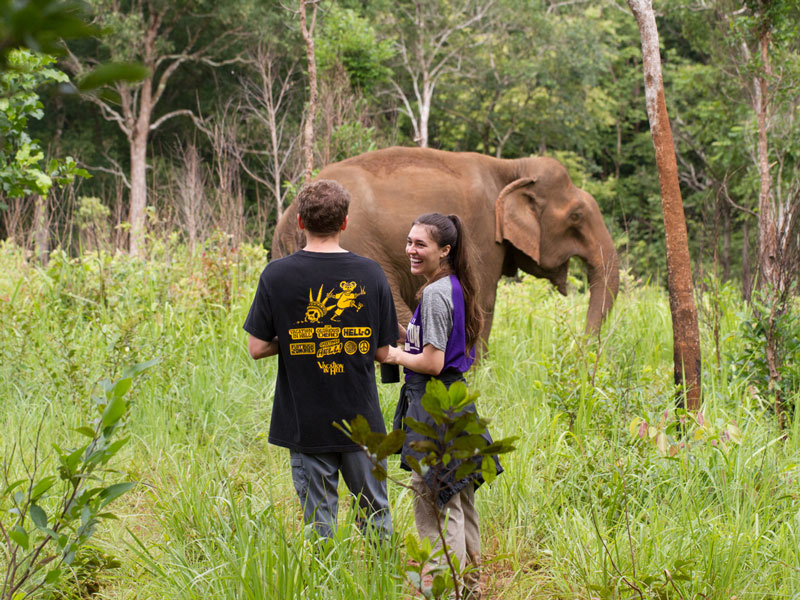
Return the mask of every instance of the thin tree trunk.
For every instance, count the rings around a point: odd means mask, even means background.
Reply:
[[[35,195],[34,198],[35,205],[34,222],[34,235],[33,233],[35,251],[35,255],[38,262],[43,265],[47,265],[49,254],[49,225],[48,202],[47,196]]]
[[[425,73],[422,88],[423,88],[422,99],[419,109],[419,146],[423,148],[427,148],[429,144],[429,123],[433,92],[433,85],[428,79],[428,75]]]
[[[771,197],[771,183],[767,134],[767,76],[769,72],[769,32],[765,29],[759,40],[763,72],[756,77],[755,88],[755,110],[757,114],[758,140],[758,166],[760,179],[759,198],[759,217],[758,221],[759,229],[759,268],[758,287],[761,291],[768,285],[777,285],[777,280],[775,271],[777,254],[777,233],[775,207]]]
[[[774,405],[780,430],[786,429],[787,421],[781,389],[781,374],[779,368],[782,362],[778,347],[779,343],[776,321],[786,304],[781,302],[783,283],[781,276],[780,253],[778,227],[778,215],[772,197],[767,130],[768,78],[770,74],[769,49],[771,36],[768,28],[763,25],[759,38],[759,47],[761,58],[761,69],[755,79],[755,108],[757,115],[758,139],[758,164],[760,180],[759,197],[759,237],[758,256],[759,264],[757,286],[770,311],[768,315],[761,315],[767,319],[765,352],[769,375],[769,390],[774,393]]]
[[[129,241],[129,253],[133,256],[138,256],[143,253],[145,245],[145,214],[147,202],[146,169],[147,129],[142,133],[138,127],[130,144],[130,158],[131,162],[130,171],[130,203],[128,220],[130,224]]]
[[[697,313],[694,301],[687,231],[677,172],[677,165],[672,134],[666,107],[661,68],[658,34],[651,0],[627,0],[640,29],[643,57],[646,104],[656,155],[665,228],[669,294],[673,325],[675,382],[684,386],[688,409],[698,411],[701,401],[701,359]]]
[[[722,279],[724,283],[730,280],[731,259],[731,213],[726,203],[722,203],[721,207],[722,213],[723,239],[723,272]]]
[[[309,183],[313,174],[314,158],[313,154],[314,140],[314,124],[316,115],[317,95],[317,77],[313,34],[315,26],[317,11],[317,0],[300,0],[300,19],[301,31],[306,47],[306,54],[308,67],[309,87],[309,101],[304,130],[303,154],[305,161],[305,181]],[[307,21],[306,9],[309,4],[313,7],[310,26]]]
[[[749,246],[749,221],[746,217],[743,222],[742,229],[743,238],[742,243],[741,267],[742,275],[742,294],[745,301],[749,302],[751,297],[752,287],[752,281]]]

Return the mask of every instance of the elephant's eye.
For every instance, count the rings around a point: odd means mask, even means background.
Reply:
[[[575,225],[579,224],[583,220],[583,216],[581,212],[577,211],[572,213],[571,213],[569,217],[570,222]]]

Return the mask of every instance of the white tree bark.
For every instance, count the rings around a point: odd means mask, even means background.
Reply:
[[[314,161],[314,124],[316,115],[317,95],[318,91],[315,52],[313,35],[316,23],[317,9],[317,0],[300,0],[300,17],[301,33],[306,46],[306,55],[308,68],[309,102],[304,124],[304,133],[303,150],[305,161],[305,181],[308,182],[312,180]],[[308,6],[312,7],[311,19],[309,24],[306,12]]]
[[[118,82],[114,86],[120,97],[120,105],[112,104],[95,95],[87,95],[83,97],[97,105],[105,119],[116,123],[125,135],[129,145],[130,167],[130,201],[128,218],[130,226],[129,251],[132,255],[139,255],[143,252],[145,243],[145,215],[147,204],[147,146],[150,132],[157,130],[165,121],[178,116],[189,116],[198,124],[198,120],[190,109],[175,110],[162,115],[154,121],[153,116],[173,74],[185,62],[204,62],[213,66],[239,62],[239,56],[216,64],[209,58],[212,50],[226,47],[237,34],[237,30],[230,30],[223,36],[200,48],[195,47],[201,31],[189,32],[189,39],[182,50],[174,54],[159,54],[158,45],[162,40],[170,35],[177,19],[172,3],[144,1],[136,5],[141,12],[143,31],[136,47],[130,49],[131,59],[141,62],[149,70],[150,76],[137,83]],[[67,65],[74,75],[81,75],[91,64],[83,62],[68,50]],[[112,4],[107,6],[97,6],[98,10],[120,11],[119,5]]]
[[[476,37],[468,36],[458,39],[458,34],[470,28],[476,28],[486,20],[495,0],[463,0],[456,6],[441,7],[439,2],[428,0],[413,0],[411,10],[398,8],[398,12],[404,17],[408,30],[404,31],[402,24],[397,23],[400,33],[396,46],[403,68],[409,76],[412,90],[406,90],[396,80],[392,80],[392,89],[402,105],[401,111],[410,119],[416,142],[422,147],[429,147],[429,122],[435,89],[444,74],[459,71],[463,53],[478,42]]]
[[[282,182],[288,180],[294,183],[298,178],[298,173],[289,168],[289,162],[295,151],[298,138],[287,134],[285,124],[288,113],[284,105],[289,101],[295,69],[294,63],[283,75],[276,70],[277,58],[272,48],[264,44],[259,44],[254,51],[249,62],[253,65],[258,77],[257,81],[242,81],[242,98],[244,111],[265,129],[268,135],[267,149],[244,148],[244,153],[251,156],[257,156],[262,167],[255,172],[247,164],[244,157],[240,157],[242,167],[250,177],[270,190],[276,212],[276,221],[283,215],[286,192],[282,187]],[[261,175],[262,170],[266,176]]]

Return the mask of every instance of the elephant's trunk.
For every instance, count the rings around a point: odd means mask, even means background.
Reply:
[[[618,291],[619,283],[619,269],[618,256],[610,235],[606,231],[604,237],[599,242],[599,253],[586,263],[590,290],[590,299],[586,324],[586,334],[598,334],[603,321],[613,305]]]

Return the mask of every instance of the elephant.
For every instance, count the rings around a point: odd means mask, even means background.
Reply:
[[[416,292],[424,281],[410,273],[405,247],[408,232],[415,218],[428,211],[460,215],[480,261],[476,269],[479,286],[479,303],[486,316],[481,338],[486,344],[491,329],[498,282],[502,275],[515,276],[517,269],[552,282],[561,294],[565,295],[569,258],[579,256],[587,267],[590,294],[585,332],[597,334],[616,297],[619,283],[618,255],[594,197],[574,185],[564,165],[550,157],[501,159],[470,152],[451,152],[426,148],[391,147],[372,151],[324,167],[316,178],[336,180],[350,192],[349,222],[340,239],[341,247],[379,262],[389,280],[400,323],[407,323],[416,304]],[[296,204],[289,205],[276,226],[272,246],[272,258],[285,256],[303,247],[303,232],[298,228]]]

